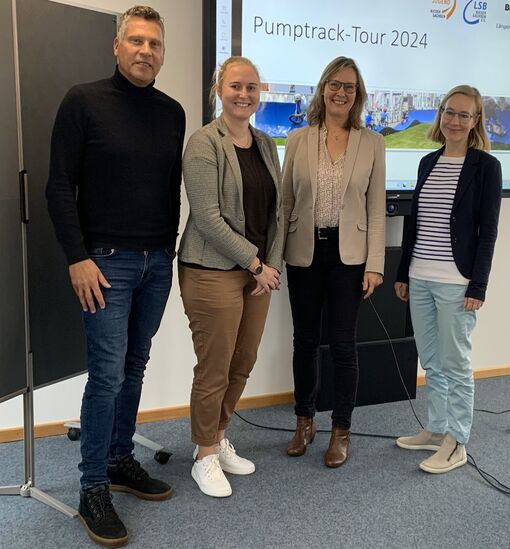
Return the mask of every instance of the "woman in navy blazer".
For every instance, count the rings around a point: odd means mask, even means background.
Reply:
[[[441,149],[424,157],[420,163],[408,228],[404,236],[402,257],[395,286],[396,296],[405,301],[410,300],[410,308],[420,362],[426,373],[428,406],[428,422],[426,428],[416,435],[397,438],[397,446],[413,450],[434,450],[435,454],[420,464],[421,469],[430,473],[443,473],[464,465],[467,460],[465,445],[469,438],[472,423],[474,386],[470,357],[472,332],[476,322],[476,312],[484,303],[496,238],[501,199],[502,175],[499,161],[486,152],[491,147],[485,130],[482,98],[476,88],[463,85],[452,89],[443,99],[428,137],[444,145]]]

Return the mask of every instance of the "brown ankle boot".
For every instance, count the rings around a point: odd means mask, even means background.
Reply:
[[[332,468],[338,467],[344,464],[348,456],[348,450],[350,435],[350,430],[337,427],[332,427],[330,442],[328,449],[325,454],[324,459],[325,465]]]
[[[294,457],[301,456],[305,453],[307,445],[313,442],[316,432],[316,426],[312,418],[301,416],[297,416],[297,424],[295,434],[287,446],[287,454]]]

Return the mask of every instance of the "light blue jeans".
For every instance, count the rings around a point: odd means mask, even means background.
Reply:
[[[421,365],[426,373],[428,408],[428,419],[427,430],[436,433],[450,433],[460,444],[466,444],[470,434],[473,415],[474,383],[470,357],[471,347],[471,335],[476,323],[476,312],[464,310],[465,285],[428,281],[410,278],[410,308],[416,343]]]

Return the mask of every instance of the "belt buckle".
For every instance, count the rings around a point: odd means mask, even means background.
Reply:
[[[328,239],[327,228],[320,228],[319,226],[318,231],[318,239],[320,240],[324,240]]]

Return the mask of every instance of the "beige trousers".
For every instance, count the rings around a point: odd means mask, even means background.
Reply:
[[[219,271],[196,269],[179,265],[179,281],[185,312],[188,318],[197,360],[191,394],[191,419],[192,441],[201,446],[215,445],[217,432],[226,428],[256,360],[270,302],[270,294],[255,297],[250,295],[257,283],[247,271]]]

